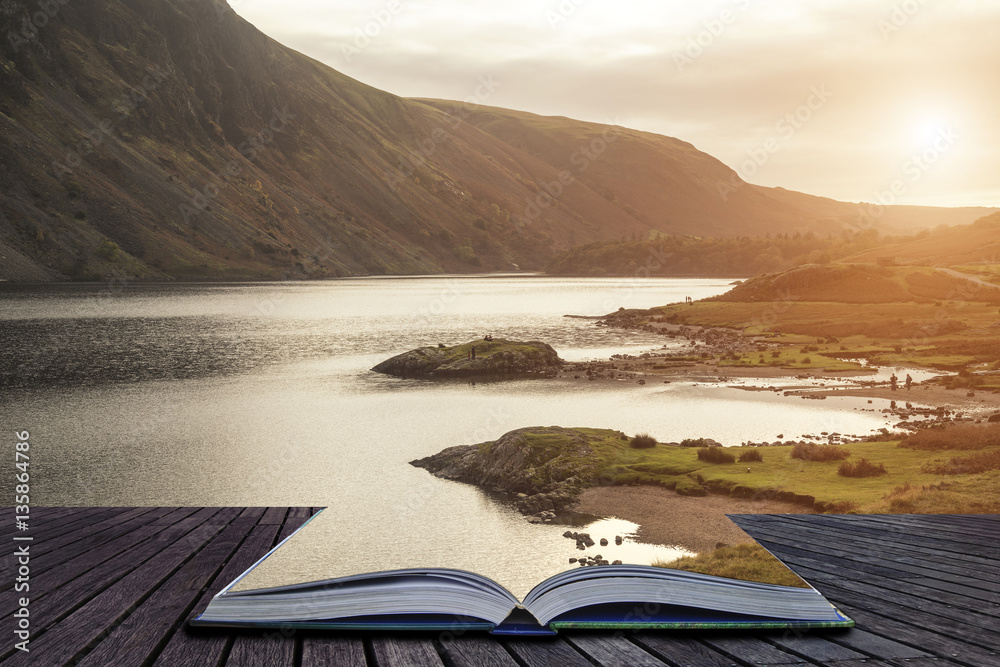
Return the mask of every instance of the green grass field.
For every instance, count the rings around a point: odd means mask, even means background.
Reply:
[[[697,448],[658,446],[648,449],[634,449],[617,431],[581,428],[598,458],[595,483],[605,485],[650,484],[676,490],[687,495],[702,495],[709,492],[748,497],[760,494],[807,503],[808,497],[835,510],[865,512],[892,511],[892,492],[900,487],[908,489],[908,500],[896,499],[895,506],[923,507],[925,511],[956,512],[1000,512],[1000,471],[963,475],[932,474],[926,470],[956,457],[956,450],[922,451],[897,446],[900,441],[855,443],[841,446],[851,452],[849,461],[864,458],[876,465],[883,464],[889,474],[871,478],[849,478],[838,474],[839,461],[819,462],[791,458],[792,445],[759,448],[764,460],[759,462],[712,464],[698,459]],[[550,438],[538,446],[559,447],[557,440]],[[1000,450],[1000,445],[990,445],[981,452]],[[728,448],[737,456],[743,448]]]
[[[684,557],[671,561],[658,561],[653,563],[654,566],[670,568],[735,579],[798,587],[808,587],[805,582],[759,544],[753,543],[746,543],[737,545],[720,547],[710,552],[694,556]]]
[[[847,303],[790,301],[786,302],[738,302],[700,301],[691,305],[673,304],[650,310],[649,319],[701,326],[718,326],[738,329],[746,334],[770,336],[769,342],[782,344],[782,367],[848,370],[836,357],[865,358],[876,364],[904,364],[954,370],[976,363],[997,364],[1000,360],[1000,339],[995,325],[1000,321],[997,305],[960,301],[943,301],[931,303]],[[800,346],[808,344],[819,348],[814,354],[799,353]],[[755,365],[760,365],[758,352],[743,355]],[[765,366],[770,364],[769,352],[765,352]],[[741,365],[730,360],[722,360],[722,364]]]

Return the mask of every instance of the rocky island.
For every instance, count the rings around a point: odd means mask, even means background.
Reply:
[[[437,454],[409,462],[442,478],[474,484],[484,489],[513,497],[522,512],[531,513],[563,508],[573,503],[583,488],[593,485],[605,460],[597,451],[608,448],[607,440],[617,440],[623,436],[617,432],[601,429],[565,428],[552,426],[522,428],[508,432],[495,441],[447,448]]]
[[[540,341],[522,342],[496,338],[498,339],[481,339],[454,346],[421,347],[390,358],[373,367],[373,371],[401,377],[454,377],[529,376],[554,377],[564,362],[552,347]]]

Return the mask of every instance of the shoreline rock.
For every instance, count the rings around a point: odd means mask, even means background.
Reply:
[[[552,347],[541,341],[522,342],[503,339],[486,340],[482,339],[454,346],[431,346],[414,349],[381,362],[371,369],[376,372],[402,377],[503,377],[520,376],[555,377],[564,362]],[[476,358],[471,357],[474,349]]]
[[[478,444],[451,447],[431,456],[411,461],[411,465],[423,468],[441,478],[473,484],[485,490],[506,495],[525,515],[561,510],[573,504],[581,491],[592,483],[596,475],[600,460],[589,443],[600,439],[607,434],[589,436],[579,430],[559,427],[529,427],[508,432],[495,441]]]

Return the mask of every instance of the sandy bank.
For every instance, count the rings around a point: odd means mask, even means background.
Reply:
[[[729,514],[754,513],[793,514],[812,513],[802,506],[778,501],[736,499],[719,495],[700,497],[682,496],[673,491],[653,486],[615,487],[594,487],[584,490],[574,510],[602,516],[612,516],[641,525],[638,535],[642,542],[681,546],[692,551],[701,552],[713,549],[721,542],[732,545],[752,539],[724,515]]]

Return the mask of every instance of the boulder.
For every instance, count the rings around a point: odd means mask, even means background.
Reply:
[[[450,447],[432,456],[412,461],[412,465],[423,468],[442,478],[475,484],[481,488],[510,495],[522,512],[530,515],[548,510],[555,519],[554,511],[574,503],[580,492],[595,479],[600,460],[589,443],[592,436],[575,429],[556,427],[528,427],[506,433],[495,441],[472,445]]]
[[[503,339],[495,339],[491,341],[478,340],[451,347],[423,347],[412,350],[383,361],[371,369],[376,372],[402,377],[491,377],[534,376],[555,377],[563,362],[553,348],[547,344],[539,341],[522,342]],[[475,358],[470,357],[474,347]]]

